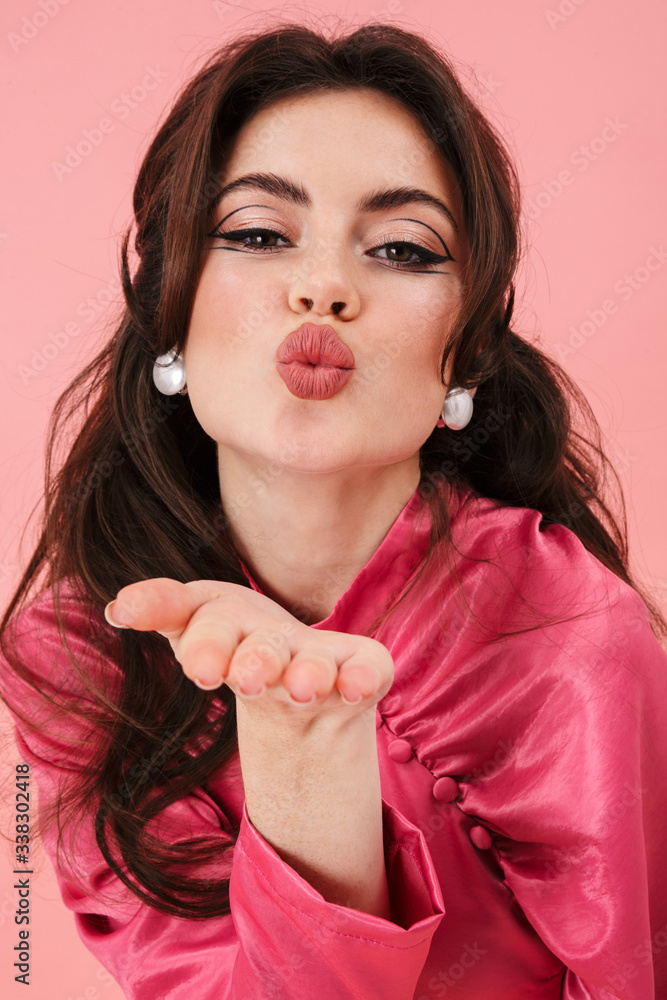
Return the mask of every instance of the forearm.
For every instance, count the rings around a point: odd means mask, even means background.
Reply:
[[[302,731],[252,716],[241,702],[237,702],[238,736],[247,812],[252,824],[288,865],[322,894],[327,901],[391,919],[384,857],[381,796],[374,710],[369,710],[343,724],[337,720],[314,720],[312,726]]]

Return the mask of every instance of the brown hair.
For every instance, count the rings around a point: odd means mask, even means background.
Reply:
[[[513,279],[519,255],[519,191],[515,170],[499,137],[459,83],[450,62],[416,34],[387,24],[372,24],[329,38],[302,25],[288,24],[235,38],[216,52],[183,90],[146,153],[134,189],[136,272],[132,277],[128,263],[129,228],[122,242],[122,276],[126,307],[114,337],[62,394],[54,410],[47,452],[45,506],[41,537],[1,624],[4,654],[24,682],[43,685],[11,650],[9,626],[42,572],[59,610],[59,584],[68,579],[91,620],[90,648],[113,652],[120,683],[90,694],[97,709],[59,705],[57,691],[50,691],[55,711],[77,712],[97,729],[100,753],[58,804],[61,833],[66,818],[96,802],[96,838],[109,865],[136,895],[163,912],[196,918],[229,913],[229,878],[205,876],[221,854],[220,838],[172,846],[150,835],[146,824],[164,808],[199,787],[229,762],[237,748],[234,694],[224,685],[211,695],[198,690],[179,670],[160,669],[173,662],[167,642],[155,633],[121,631],[110,640],[100,612],[124,585],[146,578],[216,579],[249,585],[224,528],[214,443],[199,426],[186,396],[162,397],[151,382],[154,359],[172,347],[184,348],[206,233],[219,187],[220,170],[241,126],[256,112],[280,98],[329,89],[371,87],[394,97],[411,111],[430,140],[422,155],[441,155],[451,164],[461,189],[471,259],[460,321],[442,359],[442,371],[454,351],[453,382],[477,388],[473,421],[463,433],[435,429],[421,450],[421,498],[432,507],[433,529],[428,557],[448,535],[447,507],[437,483],[443,481],[504,505],[535,508],[543,514],[543,524],[564,523],[603,564],[637,590],[628,572],[625,509],[617,521],[604,501],[605,474],[615,475],[603,453],[597,423],[583,396],[557,364],[511,330]],[[56,442],[79,413],[81,426],[60,470],[53,471]],[[657,633],[667,629],[656,607],[645,597]],[[72,653],[81,684],[92,684]],[[66,629],[60,621],[62,643],[69,649]],[[233,830],[222,848],[233,848]],[[197,878],[186,871],[199,864]]]

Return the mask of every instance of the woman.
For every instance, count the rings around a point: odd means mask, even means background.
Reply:
[[[44,837],[81,936],[132,998],[512,998],[651,998],[667,987],[667,965],[659,936],[667,924],[667,880],[660,867],[667,759],[665,622],[628,576],[624,531],[601,498],[599,440],[580,436],[575,406],[595,431],[593,416],[563,371],[510,329],[519,209],[516,175],[497,136],[461,89],[447,61],[419,36],[376,24],[330,40],[294,24],[225,45],[184,90],[145,156],[135,188],[137,272],[131,277],[123,241],[124,318],[114,338],[58,402],[53,433],[86,402],[81,430],[48,491],[43,536],[3,622],[3,693],[16,719],[18,744],[39,785]]]

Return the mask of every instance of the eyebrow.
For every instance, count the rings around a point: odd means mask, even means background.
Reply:
[[[389,188],[373,192],[363,197],[357,205],[357,213],[379,212],[417,202],[434,207],[445,216],[452,227],[458,234],[458,226],[449,208],[438,198],[421,189],[406,186],[397,188]],[[224,186],[216,197],[219,202],[227,193],[242,188],[254,188],[262,190],[308,209],[312,207],[312,201],[302,186],[296,184],[290,180],[271,173],[252,173],[243,176]]]

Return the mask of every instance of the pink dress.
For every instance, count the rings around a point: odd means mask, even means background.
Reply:
[[[75,844],[79,878],[55,854],[53,836],[45,842],[57,870],[63,898],[86,945],[119,981],[129,1000],[437,1000],[609,1000],[667,998],[667,656],[652,633],[641,598],[588,553],[573,533],[560,525],[540,530],[541,514],[464,496],[451,509],[454,560],[462,591],[445,565],[434,569],[374,634],[394,655],[396,681],[377,709],[377,727],[392,921],[329,903],[278,856],[247,818],[238,761],[200,791],[172,805],[161,817],[161,831],[173,842],[208,833],[228,844],[230,825],[241,824],[229,871],[232,915],[201,921],[166,916],[139,901],[109,870],[97,847],[90,823]],[[311,627],[364,635],[368,625],[410,580],[428,543],[430,515],[415,493],[327,618]],[[42,804],[51,800],[61,779],[87,756],[94,730],[77,743],[62,720],[39,738],[17,723],[18,746],[33,768]],[[47,591],[26,611],[23,648],[46,687],[72,685]],[[114,670],[114,663],[90,643],[91,625],[72,600],[66,605],[69,642],[91,670]],[[25,711],[35,699],[3,670],[3,688]],[[492,628],[523,629],[548,615],[552,623],[490,643]]]

